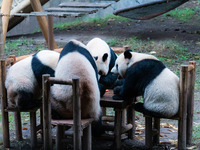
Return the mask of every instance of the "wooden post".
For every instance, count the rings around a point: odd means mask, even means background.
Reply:
[[[153,135],[153,145],[155,145],[159,144],[160,130],[160,118],[154,118],[154,126],[153,124],[155,130],[156,129],[157,130],[155,135]]]
[[[135,134],[135,115],[134,104],[132,104],[128,106],[127,113],[127,123],[130,124],[128,123],[132,124],[132,129],[128,131],[128,138],[134,140]]]
[[[56,138],[56,150],[62,150],[63,148],[63,144],[62,140],[64,135],[64,126],[62,125],[57,125]]]
[[[7,32],[9,22],[9,18],[11,17],[9,17],[11,10],[13,0],[3,0],[1,9],[1,13],[4,15],[8,15],[7,16],[3,16],[2,18],[3,32],[3,45],[4,47],[5,43]]]
[[[179,116],[180,118],[178,124],[178,149],[186,149],[186,127],[187,111],[187,98],[188,90],[187,86],[188,80],[188,67],[187,65],[183,65],[181,66],[180,77],[180,97]]]
[[[9,129],[9,125],[8,112],[5,112],[5,108],[7,108],[7,95],[4,83],[5,83],[6,71],[6,69],[5,60],[0,60],[0,83],[1,99],[1,103],[2,119],[2,123],[3,139],[3,148],[5,149],[10,147],[10,140]]]
[[[122,126],[122,110],[120,109],[115,109],[115,116],[114,131],[114,139],[115,137],[114,142],[114,149],[119,150],[121,149],[121,140]]]
[[[43,103],[42,101],[43,107],[43,124],[44,140],[44,150],[51,150],[52,148],[52,144],[51,127],[51,105],[49,97],[50,91],[50,86],[49,79],[50,75],[46,75],[48,74],[44,75],[43,75],[42,79],[43,91]]]
[[[72,84],[73,92],[73,115],[74,127],[73,125],[74,133],[74,138],[73,136],[74,144],[74,150],[81,150],[82,147],[81,142],[81,137],[82,133],[81,128],[81,105],[80,98],[79,83],[79,79],[78,77],[76,78],[71,79],[73,80],[73,86]]]
[[[187,126],[186,141],[188,145],[191,145],[192,143],[193,121],[194,104],[194,95],[195,79],[195,71],[196,63],[195,61],[191,61],[190,60],[189,65],[193,66],[193,69],[189,71],[189,75],[188,78],[189,82],[188,87],[187,104]]]
[[[91,122],[83,131],[83,143],[85,143],[81,146],[83,146],[83,150],[92,150],[92,145],[91,147],[92,143],[91,130]]]
[[[31,148],[33,149],[37,147],[37,136],[36,131],[37,133],[36,128],[36,112],[30,112],[30,121],[31,135]]]
[[[19,141],[23,139],[22,134],[21,118],[20,112],[14,112],[15,127],[16,139]]]
[[[48,25],[47,20],[45,16],[37,16],[38,23],[45,39],[48,46],[49,41],[48,40]],[[43,9],[41,5],[40,0],[30,0],[31,4],[32,7],[35,12],[43,12]],[[57,45],[55,41],[54,42],[54,48],[57,48]]]
[[[53,26],[53,15],[48,15],[48,39],[49,43],[48,41],[48,47],[50,50],[54,50],[55,49],[54,46],[54,41]]]
[[[153,144],[152,141],[152,117],[150,116],[145,116],[145,145],[148,146],[146,147],[151,149],[153,145],[151,144]]]
[[[3,37],[2,22],[2,14],[0,14],[0,59],[3,59],[4,55],[4,43],[3,40],[4,42]]]

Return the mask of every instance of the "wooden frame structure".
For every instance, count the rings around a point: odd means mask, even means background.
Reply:
[[[2,121],[3,139],[4,149],[10,147],[9,122],[9,112],[14,112],[15,127],[16,137],[16,138],[18,141],[23,139],[22,134],[21,116],[20,113],[23,112],[29,112],[30,114],[30,121],[31,139],[31,146],[32,148],[36,148],[37,146],[37,131],[41,129],[42,129],[43,123],[42,117],[40,117],[40,123],[37,127],[36,122],[36,112],[39,108],[40,110],[40,116],[42,116],[42,110],[41,106],[39,106],[29,110],[20,111],[17,109],[10,108],[8,107],[7,96],[7,92],[4,83],[5,83],[6,73],[6,66],[12,64],[14,64],[16,61],[15,57],[13,55],[12,57],[5,60],[0,60],[0,83],[1,99],[1,103]]]
[[[71,80],[59,80],[53,77],[50,77],[50,75],[43,75],[43,114],[44,124],[43,128],[44,132],[44,150],[51,150],[52,148],[52,140],[51,129],[51,125],[53,125],[57,126],[56,141],[56,149],[58,150],[62,150],[63,149],[62,144],[62,139],[63,141],[65,127],[69,128],[73,127],[73,136],[74,150],[81,150],[82,148],[86,150],[91,150],[92,148],[91,128],[91,124],[93,120],[93,118],[83,119],[81,119],[81,107],[80,96],[79,83],[79,79],[80,78],[76,77]],[[51,120],[51,104],[49,99],[50,89],[50,85],[53,84],[58,84],[71,85],[73,89],[73,119],[57,120]],[[81,138],[83,134],[83,140],[84,146],[83,144],[82,146]]]
[[[193,115],[194,107],[194,96],[195,76],[195,71],[196,63],[195,61],[191,61],[190,60],[189,65],[182,65],[180,71],[180,93],[179,100],[180,98],[179,105],[179,111],[177,115],[171,118],[165,118],[168,119],[178,120],[178,149],[186,149],[187,144],[190,145],[192,144]],[[145,116],[145,131],[146,129],[145,136],[145,143],[148,148],[152,148],[155,144],[159,144],[160,126],[160,118],[156,118],[151,116]],[[154,123],[152,127],[152,124],[152,118],[154,118]],[[154,135],[152,129],[156,130],[156,132]]]

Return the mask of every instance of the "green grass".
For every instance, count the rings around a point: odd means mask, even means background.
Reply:
[[[175,9],[166,14],[163,15],[166,16],[171,16],[177,19],[182,21],[186,21],[186,22],[190,20],[195,14],[196,12],[199,8],[197,7],[195,8],[189,8],[179,9]]]
[[[42,45],[37,44],[32,40],[28,40],[21,38],[23,39],[13,40],[6,40],[5,47],[5,51],[4,49],[5,55],[9,56],[10,55],[14,55],[19,56],[33,53],[39,50],[41,50],[45,49],[45,45],[43,44],[44,45],[40,44]]]
[[[192,138],[193,143],[197,144],[198,142],[199,144],[200,138],[200,125],[198,124],[199,125],[194,125],[193,128],[193,140]]]
[[[130,20],[131,19],[129,19],[122,17],[113,15],[109,15],[105,17],[101,17],[89,18],[88,20],[84,20],[80,18],[76,18],[74,21],[68,22],[70,21],[63,23],[59,23],[54,25],[54,28],[56,28],[60,30],[65,30],[76,27],[77,28],[81,28],[85,25],[87,24],[87,26],[94,25],[100,27],[104,24],[109,22],[110,21],[115,20],[121,22],[126,22]]]

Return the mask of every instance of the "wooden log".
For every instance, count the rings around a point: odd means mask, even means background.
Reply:
[[[188,88],[187,103],[188,101],[187,106],[187,126],[186,141],[187,145],[191,145],[192,144],[192,140],[193,126],[193,121],[194,105],[194,94],[195,80],[195,76],[196,62],[194,61],[190,61],[189,64],[189,71],[188,69],[189,73],[188,79],[189,81]],[[191,69],[192,68],[194,69]]]
[[[48,39],[49,43],[48,41],[48,47],[50,50],[54,50],[55,49],[54,45],[54,41],[53,26],[53,16],[52,15],[48,15]]]
[[[155,145],[159,144],[160,130],[160,118],[154,118],[154,126],[153,124],[154,128],[154,130],[155,128],[157,132],[154,136],[153,134],[153,145]]]
[[[180,98],[179,114],[180,118],[178,122],[178,148],[181,149],[186,149],[186,127],[187,111],[187,102],[188,90],[187,86],[188,80],[188,67],[187,65],[183,65],[181,66],[180,77],[180,94],[179,98]]]
[[[22,56],[16,57],[16,62],[17,62],[26,58],[30,56],[34,55],[34,53],[32,54]]]
[[[0,59],[3,59],[4,55],[4,43],[3,40],[4,42],[3,35],[2,22],[2,15],[0,15]]]
[[[152,144],[152,117],[148,116],[146,116],[145,119],[145,144],[147,147],[147,148],[151,149],[153,145]]]
[[[45,39],[48,46],[49,41],[48,43],[48,25],[47,20],[45,16],[37,16],[38,23]],[[43,12],[43,9],[41,5],[40,0],[30,0],[31,4],[32,7],[35,12]],[[56,49],[57,47],[57,45],[55,41],[54,40],[54,45]]]
[[[36,112],[30,112],[30,123],[31,137],[31,148],[33,149],[37,147],[37,136],[36,132],[37,134],[36,125]]]
[[[86,127],[83,131],[83,143],[85,143],[81,146],[83,146],[83,150],[92,150],[92,143],[91,128],[91,124],[89,124],[88,127]]]
[[[80,99],[79,82],[79,78],[77,77],[78,78],[73,78],[73,86],[72,84],[73,92],[73,113],[74,127],[73,125],[74,133],[73,141],[74,145],[74,150],[81,150],[82,146],[81,141],[81,137],[82,133],[81,128],[81,108]]]
[[[85,13],[89,13],[90,14],[95,13],[99,10],[95,8],[66,8],[54,7],[50,7],[52,8],[47,8],[46,11],[51,12],[74,12],[81,13],[79,12]]]
[[[110,3],[95,2],[80,2],[72,1],[74,2],[67,1],[69,2],[64,2],[60,4],[59,3],[59,7],[62,7],[60,8],[64,7],[68,7],[73,8],[73,7],[78,8],[76,7],[81,8],[106,8],[110,6],[112,4]]]
[[[63,144],[62,140],[64,135],[64,126],[62,125],[57,125],[56,138],[56,149],[58,150],[62,150],[63,148]]]
[[[51,75],[43,75],[42,80],[43,96],[43,103],[42,101],[43,107],[43,124],[44,140],[44,150],[51,150],[52,148],[52,144],[51,127],[51,105],[49,97],[50,91],[50,84],[48,80],[50,76]]]
[[[115,120],[114,127],[115,125],[114,132],[114,149],[119,150],[121,149],[121,140],[122,126],[122,110],[120,109],[115,109]]]
[[[10,147],[10,142],[9,127],[9,123],[8,112],[3,111],[7,108],[7,94],[6,90],[5,85],[6,70],[5,60],[0,60],[0,83],[1,99],[1,104],[2,120],[2,124],[3,140],[3,148],[5,149]]]
[[[132,124],[132,128],[133,129],[129,130],[128,134],[128,138],[134,140],[135,134],[135,116],[134,103],[133,104],[128,106],[127,111],[127,123]]]
[[[22,136],[22,132],[21,117],[19,110],[18,112],[14,112],[15,127],[16,139],[19,141],[23,139]]]
[[[103,116],[102,119],[102,121],[114,122],[114,116]]]
[[[3,16],[2,19],[3,33],[3,45],[5,45],[5,43],[7,32],[9,22],[9,18],[11,17],[9,17],[11,10],[13,0],[3,0],[1,8],[1,12],[3,15],[7,15],[8,16]]]

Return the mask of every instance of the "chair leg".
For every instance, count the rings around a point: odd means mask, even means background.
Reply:
[[[152,117],[145,117],[145,130],[146,128],[145,133],[145,144],[147,147],[148,148],[152,148],[153,144],[152,146]]]
[[[114,127],[115,125],[114,130],[114,147],[116,150],[120,150],[121,148],[121,140],[122,126],[122,110],[120,109],[115,109],[115,123]]]
[[[57,125],[57,129],[56,138],[56,150],[62,150],[63,148],[63,144],[62,140],[64,135],[64,126],[60,125]]]
[[[135,107],[133,105],[135,104],[133,104],[129,106],[127,110],[127,123],[131,123],[132,125],[132,129],[128,131],[128,138],[134,140],[135,134],[135,112],[133,108]]]
[[[37,147],[37,135],[36,131],[37,133],[36,126],[36,112],[30,112],[30,121],[31,135],[31,147],[33,148]]]
[[[160,118],[154,118],[154,129],[156,129],[156,133],[157,134],[153,135],[153,145],[159,144],[160,128]]]
[[[2,110],[2,125],[3,139],[3,143],[4,149],[11,147],[10,146],[10,140],[9,127],[9,123],[8,112],[5,112],[3,107],[1,108]]]
[[[40,110],[40,118],[41,132],[41,137],[43,140],[43,111],[41,107]]]
[[[18,141],[23,140],[22,133],[21,118],[20,112],[14,112],[15,127],[16,136],[16,140]]]
[[[82,143],[83,149],[84,150],[91,150],[92,148],[92,144],[91,129],[91,124],[89,124],[88,127],[86,127],[83,131],[83,143],[82,141],[83,145]]]

